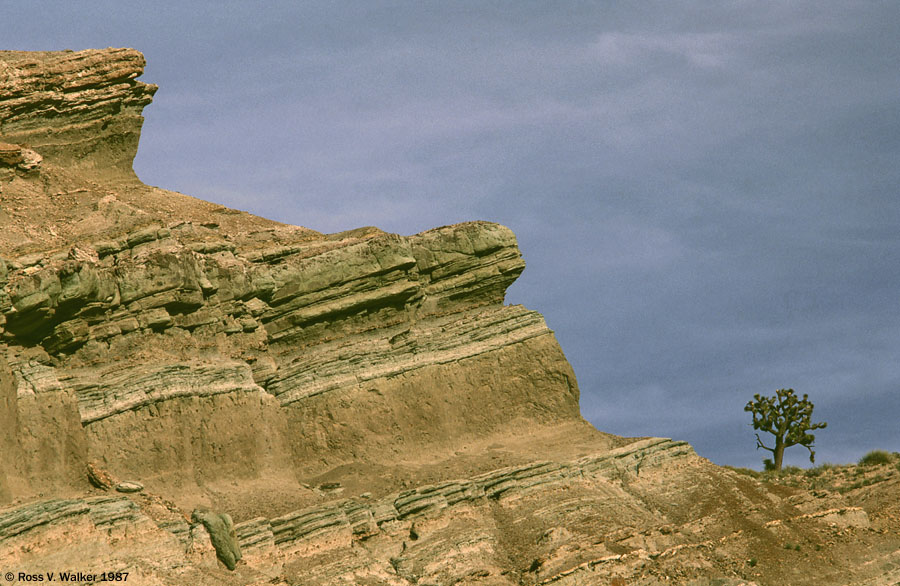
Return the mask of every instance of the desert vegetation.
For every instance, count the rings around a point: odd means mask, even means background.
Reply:
[[[812,447],[816,437],[810,432],[828,426],[825,422],[815,423],[811,422],[814,406],[805,393],[802,398],[798,398],[793,389],[779,389],[774,397],[768,397],[756,394],[753,401],[748,402],[744,409],[752,414],[754,429],[772,434],[774,438],[774,447],[768,447],[756,433],[757,449],[761,448],[772,453],[775,461],[766,460],[766,469],[782,470],[784,450],[797,444],[807,448],[810,454],[810,462],[815,462],[815,452]]]
[[[864,455],[856,464],[842,464],[826,463],[806,469],[795,466],[785,466],[780,470],[768,469],[759,471],[748,468],[726,466],[728,469],[763,482],[795,487],[810,490],[825,490],[842,494],[889,480],[900,477],[900,453],[881,450],[873,450]]]

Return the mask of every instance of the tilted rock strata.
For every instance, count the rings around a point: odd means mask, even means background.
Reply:
[[[25,144],[45,157],[72,165],[101,164],[130,174],[143,119],[141,112],[151,101],[157,87],[134,80],[143,72],[145,60],[139,52],[129,49],[110,49],[73,52],[28,52],[0,51],[0,136],[6,143]]]
[[[165,514],[151,497],[141,496],[138,504],[121,495],[44,501],[0,511],[0,563],[30,571],[46,569],[56,560],[52,553],[15,547],[61,533],[96,534],[110,559],[124,547],[130,547],[127,562],[116,567],[166,584],[184,581],[186,569],[202,584],[218,578],[234,584],[272,583],[307,584],[444,584],[461,583],[574,585],[616,583],[651,585],[674,581],[686,584],[750,584],[754,566],[745,564],[744,552],[785,551],[783,543],[803,543],[809,551],[796,562],[811,565],[813,572],[790,579],[792,584],[820,584],[830,555],[810,545],[830,540],[832,547],[851,553],[869,529],[866,512],[833,496],[819,504],[841,506],[805,513],[792,505],[798,499],[779,497],[733,473],[726,473],[698,457],[686,443],[650,437],[607,452],[565,462],[542,462],[507,468],[477,477],[416,488],[377,499],[358,497],[339,500],[268,519],[260,517],[238,523],[233,530],[243,556],[234,576],[217,575],[207,535],[199,520]],[[843,584],[881,584],[892,575],[890,559],[873,550],[865,555],[873,561],[852,571],[826,570]]]
[[[167,218],[160,193],[122,175],[136,152],[142,112],[156,88],[135,80],[145,65],[141,54],[127,49],[68,53],[1,53],[4,161],[21,167],[25,144],[45,161],[35,169],[17,169],[0,196],[14,204],[10,228],[34,235],[39,226],[73,235],[61,248],[59,235],[33,241],[27,254],[0,255],[0,339],[6,347],[0,367],[5,386],[3,418],[16,430],[5,438],[16,463],[15,472],[0,474],[0,486],[7,496],[34,494],[52,477],[54,486],[75,486],[88,461],[101,463],[113,476],[184,487],[184,477],[200,483],[230,478],[324,472],[344,462],[415,455],[425,446],[464,437],[485,437],[526,420],[549,425],[558,420],[580,421],[575,376],[539,313],[503,304],[505,290],[525,268],[513,234],[505,227],[483,221],[447,226],[406,237],[368,227],[332,235],[257,221],[177,194],[167,196],[188,220]],[[86,200],[95,202],[83,232],[65,214],[81,214]],[[65,422],[66,430],[52,439],[39,438],[40,427]]]
[[[524,267],[510,230],[494,224],[471,223],[438,230],[454,243],[442,251],[428,248],[435,236],[429,233],[407,238],[384,234],[360,240],[349,239],[323,249],[312,245],[264,262],[225,249],[208,255],[192,250],[165,228],[145,230],[128,238],[122,250],[97,247],[99,253],[76,259],[79,249],[49,258],[34,255],[4,263],[0,296],[0,321],[7,341],[42,345],[50,354],[73,354],[90,341],[111,345],[116,337],[143,329],[144,333],[163,331],[171,327],[203,334],[237,334],[265,327],[265,344],[315,343],[335,335],[327,330],[334,322],[349,318],[355,333],[502,302],[504,292]]]
[[[645,471],[674,465],[681,459],[696,460],[696,455],[687,443],[651,437],[601,455],[586,457],[570,463],[540,462],[495,470],[471,479],[450,481],[437,485],[420,487],[393,495],[384,500],[371,503],[357,499],[291,513],[271,520],[268,524],[258,518],[237,526],[237,533],[247,535],[248,546],[260,540],[255,536],[271,534],[275,545],[285,548],[327,532],[338,532],[357,539],[371,537],[383,523],[394,521],[410,521],[435,514],[455,505],[479,505],[503,499],[519,498],[531,492],[567,483],[573,479],[596,478],[617,479],[624,475],[639,476],[641,467],[646,466]]]
[[[853,584],[884,583],[893,573],[895,542],[879,533],[895,526],[882,508],[874,518],[836,494],[799,493],[767,487],[707,463],[683,442],[651,438],[628,440],[596,432],[580,418],[576,377],[540,313],[503,303],[506,290],[525,268],[513,233],[496,223],[470,222],[401,237],[368,226],[328,236],[141,184],[131,170],[143,113],[156,87],[136,81],[145,62],[133,49],[47,53],[0,52],[0,566],[20,571],[121,570],[136,584],[458,584],[711,583],[732,583]],[[867,561],[860,569],[835,564],[833,554]],[[217,512],[209,531],[190,510]],[[786,543],[803,544],[803,555],[783,561]]]
[[[256,249],[246,254],[234,247],[199,253],[177,228],[150,228],[123,238],[120,244],[92,243],[55,258],[35,256],[9,261],[0,294],[0,333],[11,347],[9,362],[19,397],[59,394],[73,398],[93,457],[117,466],[119,475],[132,475],[148,463],[138,455],[96,439],[113,436],[120,427],[111,418],[148,407],[155,414],[162,402],[227,394],[256,395],[265,391],[277,400],[260,406],[269,419],[287,418],[262,433],[284,436],[272,442],[284,444],[290,435],[306,458],[310,442],[295,441],[304,435],[326,452],[330,443],[366,445],[364,437],[323,439],[321,429],[309,433],[308,416],[332,409],[323,393],[333,393],[343,410],[348,393],[371,397],[401,383],[404,405],[414,405],[414,396],[433,398],[435,369],[451,369],[437,379],[470,380],[464,361],[481,357],[519,355],[519,345],[535,349],[537,361],[510,364],[503,381],[494,382],[496,396],[479,399],[508,413],[491,415],[497,427],[518,417],[578,417],[575,378],[541,316],[518,306],[501,306],[504,290],[524,268],[511,231],[495,224],[475,223],[447,227],[408,237],[379,233],[293,247],[273,253]],[[387,429],[407,425],[411,419],[391,407],[384,419],[370,418],[369,424]],[[435,410],[432,421],[420,417],[426,435],[439,428],[444,415]],[[44,349],[30,358],[16,348]],[[424,433],[411,428],[399,433],[410,438]],[[292,408],[285,416],[277,414],[276,404]],[[422,383],[406,385],[419,372]],[[492,369],[478,377],[502,375]],[[477,409],[467,416],[482,417]]]

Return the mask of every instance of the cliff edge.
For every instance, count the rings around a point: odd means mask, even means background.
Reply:
[[[832,495],[823,502],[797,500],[790,490],[774,490],[704,461],[684,442],[655,438],[621,438],[598,432],[580,417],[576,376],[540,313],[504,303],[505,291],[525,268],[513,232],[495,223],[469,222],[402,237],[369,227],[330,235],[272,221],[141,183],[132,171],[143,117],[157,87],[137,81],[145,62],[137,50],[110,49],[73,52],[0,52],[0,567],[28,573],[128,571],[136,584],[654,584],[672,577],[698,585],[708,579],[768,581],[767,574],[744,562],[755,548],[770,552],[767,573],[780,576],[779,547],[785,539],[813,541],[833,521],[850,534],[871,528],[866,511]],[[860,584],[889,574],[839,569],[827,575]]]

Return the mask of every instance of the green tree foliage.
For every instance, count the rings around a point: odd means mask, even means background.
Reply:
[[[753,401],[748,402],[744,409],[752,414],[754,429],[773,434],[775,441],[774,447],[767,447],[756,433],[757,449],[762,448],[772,453],[774,457],[774,469],[779,472],[782,468],[784,449],[796,445],[802,445],[810,451],[810,461],[814,463],[815,453],[813,449],[814,435],[809,432],[827,427],[826,422],[812,423],[811,419],[814,406],[808,399],[808,395],[804,394],[802,399],[797,397],[793,389],[779,389],[774,397],[767,397],[756,394]]]

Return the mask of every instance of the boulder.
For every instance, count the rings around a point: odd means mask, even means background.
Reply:
[[[233,521],[230,515],[226,513],[221,514],[202,509],[195,509],[191,517],[193,522],[202,524],[210,536],[210,540],[216,552],[218,559],[230,570],[234,570],[237,562],[241,560],[242,556],[238,542]]]

